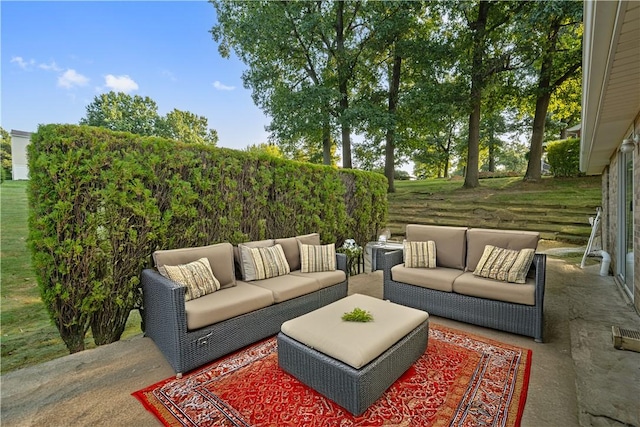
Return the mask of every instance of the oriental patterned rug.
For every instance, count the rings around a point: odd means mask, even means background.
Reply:
[[[276,341],[273,337],[218,360],[179,379],[171,378],[134,393],[135,397],[166,426],[311,426],[315,427],[336,426],[446,426],[453,425],[476,426],[519,426],[526,399],[531,363],[531,351],[455,330],[431,324],[427,350],[424,355],[400,378],[361,416],[355,417],[333,402],[301,383],[278,367]]]

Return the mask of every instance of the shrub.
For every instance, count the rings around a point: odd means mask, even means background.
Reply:
[[[29,146],[30,200],[29,243],[43,301],[70,352],[83,350],[85,333],[91,328],[97,346],[120,339],[130,311],[141,304],[139,276],[142,269],[150,266],[153,250],[205,245],[226,241],[234,243],[271,237],[285,237],[319,231],[322,242],[342,242],[351,236],[361,243],[372,239],[386,221],[386,179],[383,175],[289,161],[261,153],[251,153],[200,145],[190,145],[155,137],[145,137],[86,126],[44,125],[33,135]]]
[[[580,139],[576,138],[570,138],[568,139],[549,142],[546,147],[547,155],[547,160],[550,165],[552,174],[556,177],[576,177],[581,175],[579,167]]]

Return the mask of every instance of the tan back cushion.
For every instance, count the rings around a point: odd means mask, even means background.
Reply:
[[[452,268],[463,270],[465,265],[466,255],[466,237],[467,227],[432,226],[428,225],[407,224],[406,229],[406,240],[410,242],[413,241],[434,241],[436,250],[436,264],[441,267]]]
[[[233,253],[233,246],[226,242],[213,245],[198,247],[154,251],[153,257],[156,268],[161,271],[165,265],[172,266],[190,263],[204,257],[208,259],[211,270],[216,279],[220,282],[220,289],[236,286],[236,282],[233,262],[234,258]]]
[[[474,271],[484,252],[485,246],[490,245],[505,249],[518,250],[530,248],[536,250],[539,238],[539,232],[508,230],[500,230],[473,228],[467,231],[467,250],[466,271]]]
[[[299,270],[301,266],[299,243],[314,245],[320,245],[320,238],[318,232],[310,234],[287,238],[276,239],[274,244],[281,244],[291,271]]]

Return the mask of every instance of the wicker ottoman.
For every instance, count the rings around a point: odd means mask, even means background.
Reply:
[[[428,338],[428,316],[426,312],[363,295],[355,294],[284,323],[277,338],[278,346],[278,361],[281,368],[312,388],[335,402],[355,415],[360,415],[386,391],[426,350]],[[375,320],[366,323],[348,322],[341,320],[343,314],[358,307],[369,311]]]

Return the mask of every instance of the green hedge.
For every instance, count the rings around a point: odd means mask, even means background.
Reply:
[[[139,272],[150,265],[153,250],[205,245],[227,241],[235,244],[245,241],[319,232],[323,243],[334,242],[339,246],[346,238],[355,238],[361,245],[374,238],[387,221],[386,177],[377,174],[288,161],[264,155],[198,145],[190,145],[155,137],[144,137],[92,127],[68,125],[42,125],[32,137],[28,150],[30,175],[29,194],[30,205],[29,242],[43,300],[70,352],[83,350],[85,333],[91,328],[96,345],[117,341],[123,332],[129,312],[141,302]]]
[[[550,165],[552,174],[556,177],[576,177],[581,175],[579,167],[580,145],[580,138],[569,138],[569,139],[554,141],[548,143],[546,147],[547,155],[547,160]]]

